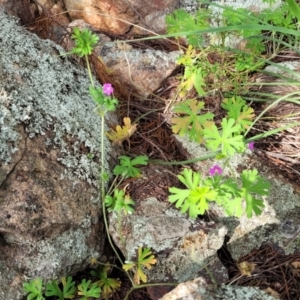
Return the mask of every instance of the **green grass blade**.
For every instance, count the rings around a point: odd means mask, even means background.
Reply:
[[[281,126],[281,127],[270,130],[260,134],[254,136],[250,138],[245,140],[246,142],[247,143],[268,137],[269,136],[285,130],[288,129],[295,127],[300,125],[300,122],[294,122],[296,123],[292,123],[285,126]]]
[[[284,96],[279,98],[275,101],[271,103],[268,107],[261,112],[252,123],[247,130],[244,135],[244,137],[246,136],[254,125],[268,110],[274,106],[276,106],[279,102],[284,101],[286,101],[295,103],[299,102],[297,100],[289,98],[300,93],[298,92],[292,92],[294,93],[290,93]]]
[[[290,9],[290,11],[298,20],[299,22],[300,20],[300,11],[299,4],[296,3],[295,0],[286,0],[286,2],[287,2]]]

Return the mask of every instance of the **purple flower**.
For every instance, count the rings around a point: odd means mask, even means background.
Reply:
[[[254,150],[254,142],[249,142],[248,145],[248,149],[253,150]]]
[[[214,165],[211,169],[210,167],[209,173],[212,177],[213,176],[217,173],[219,175],[221,175],[223,171],[223,169],[218,165]]]
[[[108,95],[108,96],[112,94],[113,92],[113,88],[111,84],[109,83],[105,83],[103,86],[103,90],[104,94]]]

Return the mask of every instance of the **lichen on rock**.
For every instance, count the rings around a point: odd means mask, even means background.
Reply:
[[[16,21],[1,16],[0,25],[1,29],[0,58],[0,81],[1,92],[0,101],[1,109],[0,122],[8,125],[1,128],[1,141],[0,145],[1,161],[7,163],[12,159],[11,154],[16,150],[19,137],[15,125],[21,123],[25,125],[25,131],[30,139],[38,135],[45,135],[49,129],[55,134],[52,139],[47,138],[47,142],[60,149],[61,154],[58,160],[68,167],[78,178],[97,184],[99,170],[97,161],[100,151],[100,133],[101,126],[99,118],[93,111],[95,106],[90,97],[88,91],[89,82],[87,72],[82,68],[74,67],[69,58],[60,55],[64,53],[63,49],[49,41],[41,41],[37,36],[30,36],[20,27],[16,26]],[[86,148],[86,153],[82,153],[81,148]],[[106,151],[110,149],[107,142]],[[88,158],[93,154],[93,160]],[[71,141],[72,146],[68,147]]]
[[[0,254],[0,298],[18,300],[23,296],[22,283],[29,278],[39,277],[48,280],[73,274],[87,266],[92,257],[101,258],[104,243],[103,226],[99,220],[101,216],[99,185],[101,118],[94,112],[95,106],[88,92],[89,82],[87,72],[84,68],[70,58],[62,55],[63,49],[48,40],[41,40],[18,25],[17,21],[0,9]],[[105,140],[105,169],[109,173],[110,144]]]

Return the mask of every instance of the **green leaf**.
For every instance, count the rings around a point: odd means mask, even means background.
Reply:
[[[289,6],[287,2],[283,2],[276,10],[269,8],[262,10],[261,15],[262,20],[276,26],[280,26],[293,29],[296,29],[296,24],[294,21],[293,12],[291,12]]]
[[[254,114],[254,110],[248,106],[247,107],[246,103],[241,97],[237,96],[238,97],[226,98],[225,98],[221,105],[222,108],[228,111],[228,118],[232,118],[235,120],[235,124],[237,124],[241,125],[241,130],[245,130],[246,129],[251,125],[255,115]]]
[[[255,198],[250,194],[245,191],[244,197],[246,201],[246,213],[248,218],[251,218],[252,216],[252,212],[253,210],[256,215],[260,215],[262,212],[263,207],[264,209],[264,204],[262,200],[260,199]]]
[[[287,4],[288,3],[290,10],[290,11],[297,19],[299,23],[300,20],[300,9],[298,3],[294,0],[286,0]]]
[[[58,300],[63,300],[63,293],[59,287],[57,282],[56,280],[52,280],[49,284],[48,282],[46,286],[46,291],[45,295],[48,297],[49,296],[56,296],[60,299]]]
[[[115,189],[114,191],[114,195],[113,197],[108,195],[105,196],[105,204],[108,209],[108,211],[114,211],[119,212],[123,211],[125,215],[130,214],[132,214],[134,210],[132,206],[134,205],[134,201],[131,199],[129,195],[125,195],[125,191],[123,190]]]
[[[83,279],[81,283],[78,287],[78,295],[83,296],[80,300],[88,300],[89,297],[95,298],[99,298],[100,296],[101,288],[95,283],[91,284],[91,280],[86,281],[86,279]]]
[[[106,208],[107,208],[109,212],[114,210],[115,203],[116,201],[114,197],[110,195],[106,195],[104,200],[105,202]]]
[[[177,9],[171,14],[166,16],[167,32],[170,33],[177,33],[189,31],[194,31],[200,28],[205,27],[209,27],[208,16],[206,13],[207,18],[203,13],[202,15],[198,14],[195,18],[189,13],[182,9]],[[189,44],[195,47],[201,45],[203,41],[202,35],[193,34],[193,35],[186,36]]]
[[[115,167],[113,171],[114,175],[120,175],[124,177],[128,177],[135,178],[141,176],[140,169],[135,167],[135,166],[140,165],[147,165],[148,163],[148,157],[146,156],[139,156],[131,160],[129,157],[125,156],[120,156],[119,159],[120,160],[120,164]]]
[[[237,182],[232,178],[228,178],[226,179],[222,176],[215,175],[215,176],[207,178],[204,183],[208,186],[210,186],[216,191],[217,195],[215,198],[215,202],[219,205],[224,208],[225,212],[228,216],[233,216],[240,217],[243,212],[242,203],[241,190],[238,186]]]
[[[108,182],[110,178],[108,173],[104,172],[102,175],[101,181],[102,180],[106,182]]]
[[[238,25],[242,24],[249,23],[247,16],[249,14],[249,10],[248,10],[245,8],[237,8],[233,11],[228,9],[224,9],[223,11],[223,15],[224,21],[225,21],[227,26]]]
[[[90,30],[86,29],[85,29],[81,31],[79,28],[75,27],[73,31],[72,40],[73,38],[75,42],[75,46],[71,51],[71,53],[76,54],[80,57],[91,54],[99,39],[99,37],[91,32]]]
[[[32,280],[28,283],[24,283],[23,287],[25,292],[29,293],[28,294],[26,299],[29,300],[44,300],[45,298],[43,297],[42,288],[42,280],[41,278],[37,278],[33,280]]]
[[[200,173],[194,172],[190,169],[185,168],[182,172],[182,175],[178,175],[179,180],[183,183],[191,190],[197,188],[201,180],[201,178]]]
[[[195,203],[197,207],[197,214],[191,212],[191,209],[190,212],[190,216],[194,218],[198,215],[203,215],[208,208],[208,205],[207,200],[213,200],[216,198],[217,194],[215,190],[211,190],[209,187],[205,186],[203,187],[197,187],[196,189],[192,190],[190,195],[189,198],[190,202],[194,204]],[[186,209],[183,205],[183,210],[185,210],[189,207],[186,204]],[[194,205],[189,205],[189,206],[193,206]]]
[[[172,125],[173,123],[172,129],[174,133],[178,133],[181,136],[188,134],[189,138],[194,141],[201,142],[203,133],[205,127],[209,127],[212,123],[208,120],[212,120],[214,116],[212,113],[207,113],[199,115],[199,114],[204,107],[204,102],[193,99],[191,99],[178,103],[174,108],[174,112],[184,116],[176,117],[171,119]]]
[[[129,195],[125,195],[123,199],[116,202],[114,210],[118,212],[121,211],[123,211],[125,215],[133,213],[134,209],[132,206],[134,206],[135,203],[134,202],[130,197]]]
[[[201,68],[199,65],[187,65],[185,68],[183,79],[181,83],[180,84],[180,90],[181,88],[180,97],[184,97],[188,91],[190,91],[194,86],[199,96],[203,96],[207,93],[203,90],[206,85],[204,78],[206,74],[205,73]]]
[[[222,206],[225,210],[226,214],[229,216],[234,216],[239,217],[241,216],[243,212],[242,203],[243,198],[241,197],[230,197],[230,194],[227,194],[227,197],[223,197],[222,202],[223,200]]]
[[[121,287],[121,282],[119,278],[109,278],[108,275],[108,271],[110,270],[110,266],[108,265],[104,265],[106,266],[99,267],[95,270],[91,270],[91,275],[96,277],[99,279],[96,283],[99,285],[102,290],[101,296],[106,299],[108,298]]]
[[[207,201],[211,201],[215,199],[217,195],[216,191],[208,186],[204,185],[200,185],[201,181],[200,174],[193,171],[189,169],[184,169],[181,175],[178,175],[179,180],[189,188],[187,189],[181,189],[173,187],[169,188],[169,192],[173,194],[169,196],[169,200],[171,203],[175,203],[176,208],[181,208],[181,212],[184,213],[189,210],[189,215],[191,218],[195,218],[199,215],[203,214],[208,209],[208,205]]]
[[[185,190],[173,187],[171,187],[170,189],[169,187],[169,192],[174,194],[168,197],[168,199],[171,203],[178,202],[175,204],[176,208],[179,208],[183,206],[183,202],[187,199],[188,199],[191,191],[189,189],[185,189]]]
[[[248,53],[243,52],[238,55],[237,56],[235,60],[235,69],[238,71],[243,72],[241,71],[251,70],[253,66],[254,65],[256,64],[255,57],[253,57],[253,52],[252,54],[248,54]],[[255,40],[253,39],[252,39],[248,42],[247,43],[247,48],[252,47],[258,50],[258,47],[256,47],[256,43],[252,42]],[[258,41],[261,43],[261,40]]]
[[[219,132],[216,126],[212,124],[212,127],[208,129],[204,129],[204,137],[206,140],[206,144],[209,149],[216,151],[221,147],[222,154],[230,156],[237,152],[241,152],[245,150],[245,145],[243,141],[243,135],[238,135],[234,136],[235,133],[239,133],[241,129],[240,125],[234,125],[236,121],[232,118],[229,119],[223,118],[222,123],[222,130],[223,131]]]
[[[187,50],[186,51],[184,55],[180,56],[177,60],[177,64],[181,65],[181,64],[185,66],[185,67],[189,66],[193,66],[194,62],[194,60],[197,56],[196,50],[191,46],[193,45],[189,45]]]
[[[126,263],[122,266],[125,271],[127,271],[131,269],[135,272],[134,276],[134,280],[135,284],[140,284],[140,281],[145,282],[143,283],[147,282],[147,277],[145,273],[143,272],[142,268],[145,267],[150,270],[152,267],[157,261],[151,251],[150,248],[145,248],[139,247],[138,250],[138,258],[136,262],[130,262],[126,261]]]
[[[192,82],[197,92],[198,92],[199,97],[207,95],[203,88],[204,86],[205,88],[206,84],[204,80],[204,75],[205,77],[203,70],[198,66],[192,73],[190,76]]]
[[[244,188],[250,193],[255,193],[263,196],[264,195],[269,195],[269,193],[270,183],[264,179],[264,178],[259,175],[258,176],[258,172],[255,168],[254,170],[244,170],[241,175],[242,183],[243,188]]]
[[[59,298],[59,300],[68,299],[73,299],[75,296],[76,289],[75,286],[75,282],[73,281],[71,276],[70,275],[67,279],[64,277],[62,278],[62,282],[63,290],[60,288],[56,280],[52,280],[51,282],[46,285],[46,292],[45,294],[48,298],[48,296],[55,296]]]
[[[103,92],[103,89],[98,87],[89,86],[89,92],[95,103],[99,104],[97,105],[102,105],[104,104],[104,100],[103,100],[105,96]]]
[[[104,102],[103,107],[104,107],[106,111],[115,111],[117,106],[119,103],[117,99],[113,97],[107,96],[104,98]]]
[[[258,171],[256,169],[252,170],[244,170],[241,175],[242,183],[242,195],[246,202],[246,209],[247,217],[251,219],[253,210],[256,215],[260,215],[264,206],[263,202],[260,198],[255,198],[253,194],[258,194],[256,195],[264,196],[269,195],[270,183],[265,180],[265,179],[258,175]]]

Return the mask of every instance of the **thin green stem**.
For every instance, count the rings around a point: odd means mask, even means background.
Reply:
[[[111,195],[113,192],[115,188],[114,188],[115,186],[116,181],[118,180],[119,176],[117,175],[114,179],[110,186],[108,192],[107,190],[106,195]],[[117,187],[119,184],[116,185]]]
[[[264,132],[260,134],[256,135],[252,137],[247,140],[249,142],[265,138],[271,135],[275,134],[279,132],[281,132],[287,129],[290,129],[296,126],[299,126],[300,124],[300,122],[294,122],[296,123],[292,123],[285,126],[282,126],[278,128]]]
[[[86,62],[88,70],[88,74],[91,82],[92,87],[94,87],[94,83],[93,78],[90,67],[89,60],[87,55],[85,55]]]
[[[108,240],[110,245],[121,264],[123,264],[123,262],[117,251],[114,246],[110,236],[109,231],[108,222],[106,212],[105,203],[104,198],[105,200],[105,193],[104,168],[104,137],[105,133],[104,130],[105,116],[104,118],[105,113],[103,112],[101,115],[101,196],[102,206],[103,218],[107,235]]]
[[[104,176],[105,172],[104,163],[104,139],[105,133],[104,129],[105,125],[105,111],[100,112],[101,120],[101,173],[101,192],[102,210],[104,223],[107,236],[109,243],[114,252],[121,264],[123,264],[123,262],[112,242],[109,232],[108,222],[106,213],[105,202],[105,198],[106,194],[105,189],[105,183]],[[88,70],[88,72],[92,87],[94,87],[94,83],[91,71],[89,62],[88,57],[89,56],[85,55],[86,62]]]
[[[153,159],[149,159],[149,163],[152,163],[162,165],[181,165],[193,163],[205,160],[212,158],[213,158],[221,151],[217,152],[210,153],[206,155],[199,157],[183,161],[175,161],[167,162],[159,160]]]

